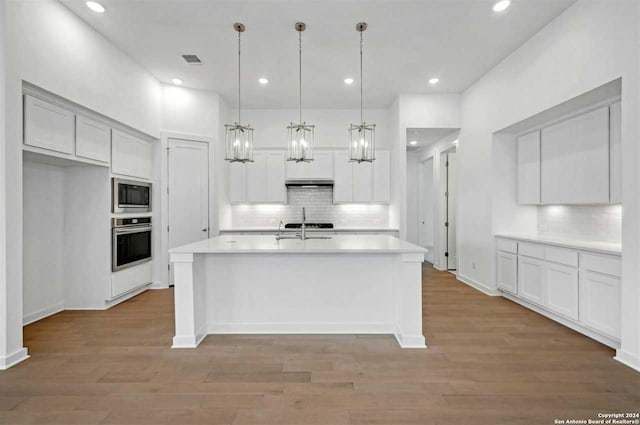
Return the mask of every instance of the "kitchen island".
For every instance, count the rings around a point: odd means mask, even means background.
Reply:
[[[391,236],[377,235],[335,235],[328,239],[277,239],[272,235],[226,235],[212,238],[169,250],[170,260],[174,269],[175,295],[175,325],[174,348],[196,348],[207,334],[346,334],[394,334],[401,348],[426,348],[422,332],[422,263],[427,250]]]

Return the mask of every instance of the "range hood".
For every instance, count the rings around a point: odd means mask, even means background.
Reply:
[[[284,184],[288,187],[310,188],[329,187],[334,187],[334,181],[330,179],[287,179]]]

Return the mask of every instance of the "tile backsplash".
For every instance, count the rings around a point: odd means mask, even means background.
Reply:
[[[237,228],[268,227],[277,227],[280,221],[289,222],[300,222],[302,218],[301,208],[306,207],[306,214],[307,222],[328,222],[333,223],[335,227],[350,228],[363,228],[367,227],[384,228],[389,227],[389,206],[381,204],[333,204],[333,188],[288,188],[288,204],[253,204],[231,205],[232,227]]]
[[[538,232],[540,236],[615,243],[621,243],[621,227],[622,211],[620,205],[606,205],[604,206],[538,206]]]

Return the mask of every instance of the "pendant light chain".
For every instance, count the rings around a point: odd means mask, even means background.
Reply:
[[[238,122],[240,125],[241,121],[241,33],[239,30],[238,35]]]
[[[299,123],[302,124],[302,32],[300,31],[298,32],[299,38],[299,114],[300,118]]]
[[[364,33],[360,32],[360,94],[361,100],[360,98],[361,116],[361,123],[365,124],[364,123],[363,116],[363,34]]]

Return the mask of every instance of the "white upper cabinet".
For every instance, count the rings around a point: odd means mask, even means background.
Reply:
[[[373,198],[373,166],[371,162],[360,162],[362,163],[352,162],[353,172],[353,202],[371,202]]]
[[[353,167],[351,162],[349,162],[349,156],[347,152],[336,152],[334,157],[335,159],[335,169],[334,180],[333,197],[334,203],[351,202],[353,199]]]
[[[285,166],[286,161],[285,152],[267,152],[267,174],[266,178],[267,184],[267,201],[277,203],[287,203],[287,192],[285,184],[285,175],[286,171]]]
[[[24,95],[24,143],[28,145],[67,154],[74,154],[75,136],[75,114],[71,111],[51,104],[28,95]]]
[[[610,191],[610,204],[618,204],[622,202],[621,193],[622,185],[621,170],[622,166],[621,141],[621,101],[610,105]]]
[[[517,144],[518,172],[518,202],[521,204],[540,204],[540,170],[541,166],[540,159],[540,131],[536,131],[531,133],[518,137]]]
[[[304,162],[286,161],[286,179],[323,179],[328,180],[333,178],[333,152],[316,151],[314,153],[314,160],[309,162]]]
[[[349,156],[347,152],[335,152],[335,158],[334,189],[334,203],[341,203],[351,202],[362,203],[390,203],[391,193],[390,151],[378,151],[376,154],[376,160],[371,163],[367,162],[358,163],[356,162],[349,162]]]
[[[230,163],[230,170],[229,181],[230,187],[230,203],[286,203],[287,197],[285,182],[285,153],[281,151],[261,151],[259,152],[254,152],[253,158],[254,162],[245,164],[239,163]]]
[[[247,202],[247,172],[246,167],[252,164],[250,163],[245,164],[238,162],[229,163],[229,197],[231,203],[242,203]],[[255,158],[255,151],[254,156]]]
[[[391,156],[389,151],[376,151],[376,159],[373,164],[373,201],[381,203],[389,203],[391,199]]]
[[[76,116],[76,155],[85,158],[107,163],[110,163],[111,145],[111,128],[104,124],[80,115]]]
[[[541,198],[543,204],[598,204],[609,203],[609,107],[604,107],[553,125],[543,129],[541,135]]]
[[[151,179],[152,155],[152,144],[129,134],[114,129],[112,136],[112,173],[146,179]]]

